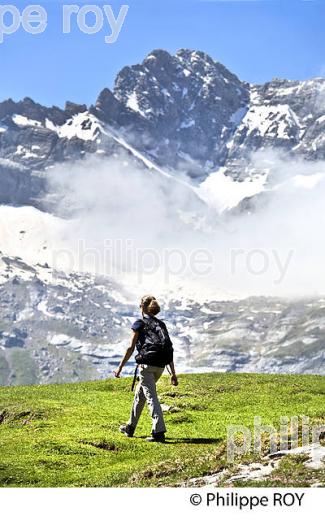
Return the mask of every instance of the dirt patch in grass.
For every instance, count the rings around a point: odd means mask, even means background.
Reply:
[[[89,451],[87,453],[84,448],[67,444],[65,444],[55,441],[45,441],[37,443],[36,449],[41,449],[45,451],[45,453],[52,454],[57,454],[61,456],[78,455],[85,456],[83,455],[92,456],[97,454]]]
[[[173,475],[178,473],[182,471],[186,468],[186,461],[177,460],[169,462],[165,462],[158,464],[151,468],[138,472],[131,476],[128,482],[132,485],[135,485],[148,479],[157,479]]]
[[[169,485],[173,485],[173,487],[182,487],[183,483],[180,479],[183,479],[187,477],[194,471],[191,467],[194,459],[182,458],[163,462],[155,465],[140,472],[134,473],[129,480],[129,484],[132,486],[140,485],[144,482],[147,484],[150,480],[150,486],[158,486],[164,483],[161,479],[169,479]],[[206,470],[207,465],[211,465],[214,467],[214,471],[223,467],[226,454],[226,445],[224,443],[214,451],[208,454],[198,456],[195,461],[195,464],[198,472],[204,475],[211,472]]]
[[[181,403],[177,406],[181,409],[179,410],[198,411],[203,411],[207,409],[207,406],[203,404],[199,403]]]
[[[161,394],[161,398],[162,397],[179,398],[182,398],[193,397],[193,394],[187,393],[182,393],[174,391],[166,391],[168,392],[164,392]]]
[[[45,411],[39,410],[27,410],[13,411],[3,410],[0,414],[0,424],[9,424],[13,426],[17,426],[26,425],[33,421],[42,420],[46,415]]]
[[[171,414],[178,413],[182,411],[203,411],[207,409],[207,406],[199,403],[178,403],[174,405],[168,405],[164,403],[163,402],[162,407],[163,411]]]
[[[81,440],[80,442],[83,444],[89,445],[102,450],[118,452],[121,449],[114,444],[104,439],[103,439],[99,441],[93,441]]]
[[[169,422],[173,424],[189,423],[193,423],[193,419],[185,415],[181,415],[176,414],[178,415],[174,415],[170,418]]]

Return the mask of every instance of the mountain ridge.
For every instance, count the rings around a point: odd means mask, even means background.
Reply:
[[[224,167],[224,173],[237,181],[252,177],[251,154],[256,151],[272,148],[306,160],[320,160],[325,158],[325,142],[323,138],[325,127],[325,79],[319,78],[301,81],[276,78],[264,84],[251,84],[241,80],[224,66],[203,52],[181,49],[173,55],[161,49],[155,49],[139,64],[125,67],[118,73],[113,90],[105,88],[101,91],[95,104],[88,106],[67,101],[64,109],[57,107],[44,107],[27,97],[17,102],[10,99],[0,102],[0,176],[3,186],[13,184],[19,187],[22,182],[16,169],[25,168],[25,196],[19,197],[18,202],[36,205],[41,203],[46,191],[46,182],[38,182],[40,177],[46,180],[47,170],[59,164],[80,160],[92,153],[104,158],[125,153],[137,162],[130,150],[104,131],[106,125],[119,134],[128,144],[157,166],[176,177],[180,171],[197,184],[205,180],[212,172]],[[13,193],[18,190],[9,187],[1,190],[1,203],[18,203]],[[2,161],[12,161],[9,166]]]
[[[129,232],[128,225],[142,236],[148,212],[162,219],[162,227],[155,225],[145,237],[150,246],[157,244],[152,237],[160,237],[159,247],[181,237],[184,244],[208,244],[215,238],[225,248],[251,233],[252,219],[243,220],[245,226],[228,235],[227,218],[250,213],[254,206],[259,220],[258,206],[265,209],[270,196],[281,202],[281,185],[290,192],[304,213],[303,201],[312,206],[316,217],[321,214],[322,203],[307,188],[317,188],[324,177],[316,162],[325,158],[325,79],[317,78],[306,81],[275,79],[262,85],[252,85],[241,80],[205,53],[183,49],[174,55],[161,50],[152,51],[140,64],[123,68],[118,75],[114,89],[103,89],[95,104],[88,107],[68,101],[64,108],[42,106],[28,97],[16,102],[10,99],[0,103],[0,352],[0,384],[63,382],[108,376],[124,349],[131,318],[137,309],[128,302],[138,300],[140,287],[130,296],[132,280],[102,279],[85,272],[59,272],[52,266],[53,250],[63,245],[72,247],[71,237],[80,238],[83,232],[93,240],[93,228],[102,223],[106,234],[114,236],[115,213],[125,217],[116,233]],[[208,297],[207,290],[191,286],[193,279],[173,283],[173,294],[155,283],[154,290],[161,293],[161,300],[175,340],[178,367],[185,371],[198,370],[324,373],[324,298],[320,295],[297,302],[287,299],[226,297],[215,280],[211,285],[212,297]],[[264,237],[270,220],[287,229],[281,213],[275,220],[271,209],[257,231]],[[270,149],[276,154],[284,154],[286,158],[274,178]],[[69,226],[81,207],[81,222],[90,221],[90,228]],[[87,210],[109,205],[113,200],[113,211],[91,216]],[[54,167],[61,178],[51,184],[51,172]],[[312,243],[315,232],[310,228],[304,235]],[[293,161],[309,161],[310,170]],[[318,223],[311,219],[311,226],[318,230]],[[284,194],[286,209],[291,201]],[[122,208],[114,203],[123,198]],[[213,234],[225,225],[225,232]],[[287,177],[290,163],[294,171]]]

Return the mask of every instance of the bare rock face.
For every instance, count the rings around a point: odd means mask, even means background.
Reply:
[[[9,203],[17,205],[32,204],[37,205],[37,199],[39,195],[44,189],[44,181],[36,175],[35,175],[26,167],[8,160],[4,160],[0,159],[0,204],[5,204]]]
[[[182,49],[173,57],[167,51],[155,50],[139,65],[123,68],[116,78],[114,96],[123,106],[131,110],[126,124],[135,142],[162,166],[174,168],[184,168],[194,175],[204,175],[204,171],[224,162],[226,151],[225,144],[234,126],[232,116],[240,111],[245,112],[249,99],[249,85],[242,82],[222,65],[213,61],[207,54]]]
[[[46,264],[31,266],[18,257],[10,257],[0,253],[0,385],[79,381],[109,377],[118,364],[129,342],[130,323],[138,316],[139,311],[129,293],[112,279],[86,274],[56,272]],[[162,298],[163,316],[167,323],[174,343],[176,365],[180,372],[229,372],[298,373],[325,375],[324,328],[325,313],[324,298],[304,299],[298,301],[261,297],[249,298],[237,301],[207,301],[202,304],[188,298],[174,299],[168,295],[167,299]],[[123,370],[131,375],[135,367],[130,362]],[[193,334],[200,340],[193,342]]]
[[[109,157],[122,151],[130,155],[130,146],[153,163],[177,176],[179,171],[184,172],[197,181],[205,179],[211,172],[223,166],[225,174],[239,181],[251,176],[250,157],[252,152],[268,148],[284,150],[287,154],[309,160],[325,159],[325,141],[323,137],[325,126],[325,80],[321,78],[305,81],[275,79],[263,85],[252,85],[241,80],[225,67],[203,52],[181,49],[174,56],[163,50],[153,50],[141,64],[124,67],[117,76],[113,92],[106,87],[100,94],[95,105],[89,107],[68,101],[64,110],[57,107],[45,107],[28,98],[15,102],[11,99],[0,103],[0,157],[8,162],[1,162],[1,177],[5,179],[0,188],[1,202],[35,204],[35,198],[41,201],[46,190],[45,184],[34,181],[34,176],[46,178],[46,171],[55,164],[83,158],[89,154],[98,154]],[[29,173],[25,176],[19,173],[22,166]],[[31,182],[32,188],[26,188]]]

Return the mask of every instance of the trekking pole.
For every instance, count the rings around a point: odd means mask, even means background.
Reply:
[[[134,374],[131,390],[133,393],[135,385],[137,378],[138,366],[137,364],[134,372]]]

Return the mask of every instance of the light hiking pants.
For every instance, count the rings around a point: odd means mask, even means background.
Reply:
[[[148,405],[152,420],[152,432],[155,433],[166,432],[162,409],[157,396],[156,383],[164,372],[165,368],[147,365],[139,365],[139,376],[140,380],[136,388],[134,399],[129,422],[134,428],[136,427],[140,417],[146,401]]]

